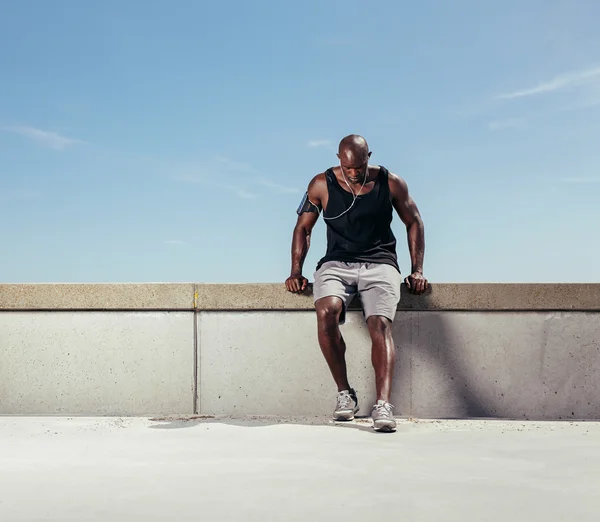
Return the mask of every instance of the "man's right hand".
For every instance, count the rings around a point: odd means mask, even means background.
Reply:
[[[285,282],[286,288],[289,292],[296,293],[302,293],[306,288],[308,284],[308,280],[301,274],[291,274]]]

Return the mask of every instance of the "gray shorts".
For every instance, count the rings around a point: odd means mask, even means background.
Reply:
[[[333,296],[341,298],[343,305],[343,310],[339,322],[344,325],[347,307],[357,293],[360,298],[365,318],[375,315],[380,315],[394,321],[397,306],[400,300],[400,291],[402,280],[401,274],[396,268],[388,264],[329,261],[324,263],[314,274],[313,294],[315,303],[321,298]]]

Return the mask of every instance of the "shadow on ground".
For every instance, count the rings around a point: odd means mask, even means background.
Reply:
[[[354,421],[346,422],[334,422],[331,417],[317,416],[313,417],[307,416],[284,417],[280,416],[247,416],[239,417],[203,415],[182,415],[150,418],[149,420],[154,423],[148,428],[160,430],[180,429],[191,428],[201,425],[220,424],[251,428],[258,428],[279,425],[295,425],[328,427],[336,429],[352,429],[379,436],[386,435],[385,433],[376,432],[373,428],[371,419],[367,417],[356,417]],[[397,432],[407,431],[410,427],[410,421],[398,419]]]

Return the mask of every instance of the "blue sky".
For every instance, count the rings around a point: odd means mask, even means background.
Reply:
[[[387,1],[154,1],[4,0],[0,10],[0,282],[116,282],[139,281],[282,282],[289,274],[291,233],[296,219],[295,209],[311,177],[336,163],[335,146],[349,132],[365,135],[373,152],[372,164],[381,164],[405,178],[426,225],[425,275],[434,282],[600,282],[600,96],[600,3],[592,1],[508,0],[503,2]],[[311,281],[315,265],[325,249],[325,224],[319,220],[304,271]],[[402,272],[411,269],[403,225],[394,219]]]

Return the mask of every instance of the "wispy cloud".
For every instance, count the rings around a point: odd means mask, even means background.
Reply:
[[[557,76],[547,81],[542,82],[535,86],[528,88],[500,95],[498,99],[513,99],[531,96],[563,90],[578,87],[592,83],[600,82],[600,67],[594,67],[586,69],[571,72]]]
[[[263,178],[260,178],[256,181],[260,184],[270,189],[274,192],[281,194],[289,194],[298,193],[299,191],[297,188],[283,185],[273,182]]]
[[[57,133],[27,126],[11,126],[7,127],[3,127],[3,130],[24,136],[37,142],[46,147],[57,150],[61,150],[77,144],[82,144],[83,141],[64,136]]]
[[[320,139],[316,139],[314,140],[310,140],[306,145],[310,148],[329,148],[333,146],[333,144],[331,140]]]
[[[230,186],[224,186],[223,188],[227,190],[233,190],[238,197],[244,199],[254,199],[258,197],[258,195],[239,187]]]
[[[191,168],[187,167],[185,172],[175,177],[179,181],[207,186],[225,190],[234,194],[241,199],[253,199],[259,197],[257,186],[263,187],[272,193],[281,194],[294,194],[299,193],[298,188],[273,181],[263,175],[249,163],[237,161],[227,157],[219,156],[213,160],[209,166]]]
[[[511,118],[513,119],[496,120],[488,123],[488,129],[491,131],[495,131],[513,128],[523,127],[526,123],[526,118]]]
[[[188,243],[184,241],[176,239],[169,239],[171,240],[166,240],[162,243],[169,245],[185,245]]]
[[[244,162],[237,161],[227,157],[222,156],[218,156],[214,159],[219,163],[229,170],[242,173],[257,173],[258,171],[248,163]]]
[[[600,177],[566,177],[561,179],[561,183],[574,184],[595,184],[600,183]]]
[[[196,184],[201,184],[210,187],[216,188],[230,192],[231,192],[241,199],[253,199],[257,197],[257,195],[249,191],[242,186],[235,184],[218,182],[206,175],[201,174],[199,175],[188,175],[178,176],[177,179],[184,182]]]

